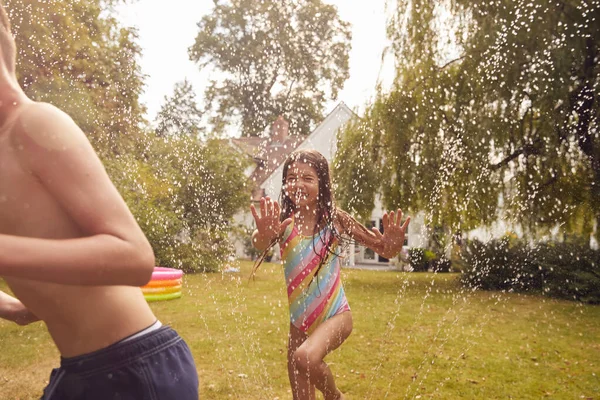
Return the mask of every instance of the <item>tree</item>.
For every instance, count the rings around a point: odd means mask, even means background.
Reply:
[[[244,173],[247,161],[230,147],[215,139],[202,142],[195,137],[185,135],[157,136],[150,132],[145,139],[147,147],[145,160],[130,154],[108,161],[106,167],[154,249],[158,265],[180,268],[187,272],[205,272],[218,270],[233,252],[228,237],[232,229],[231,222],[234,214],[246,206],[250,195],[250,186]]]
[[[337,9],[318,0],[283,1],[269,0],[215,0],[215,9],[198,23],[199,33],[189,51],[190,58],[202,68],[210,66],[220,71],[220,78],[212,80],[205,93],[207,111],[213,111],[211,122],[218,131],[240,118],[243,136],[258,136],[281,114],[290,122],[291,129],[299,134],[308,134],[312,126],[322,118],[324,103],[329,99],[335,99],[344,82],[349,76],[348,57],[351,35],[348,23],[342,21],[337,14]]]
[[[186,78],[184,81],[176,83],[172,97],[165,96],[165,100],[157,117],[157,121],[158,125],[156,131],[160,136],[179,134],[185,134],[196,137],[201,131],[200,125],[201,123],[202,113],[199,111],[194,90],[190,82]]]
[[[98,151],[105,157],[116,152],[124,152],[123,146],[139,133],[145,111],[138,101],[143,87],[143,78],[136,58],[140,55],[140,49],[136,42],[137,36],[135,30],[121,28],[114,17],[112,8],[119,0],[42,1],[38,0],[6,0],[5,4],[12,23],[18,50],[17,69],[19,82],[30,97],[36,100],[49,102],[56,105],[67,112],[89,136]]]
[[[243,172],[246,166],[233,150],[213,140],[203,143],[191,135],[157,137],[154,133],[145,131],[144,108],[138,103],[144,80],[136,60],[140,53],[135,31],[121,28],[113,16],[113,8],[120,0],[81,0],[75,1],[7,0],[5,4],[11,20],[19,52],[17,70],[19,81],[31,98],[52,103],[69,113],[90,139],[102,158],[108,173],[150,241],[161,265],[183,268],[187,271],[216,270],[230,253],[228,246],[229,219],[248,201],[249,193]],[[193,95],[184,81],[181,87],[183,105]]]
[[[598,2],[532,0],[527,2],[454,0],[437,3],[415,0],[401,1],[388,29],[399,64],[395,86],[389,94],[382,94],[370,108],[365,120],[350,126],[349,131],[361,130],[372,150],[370,160],[382,178],[370,196],[381,190],[387,207],[401,205],[416,210],[426,210],[430,224],[447,226],[449,233],[493,222],[502,210],[502,216],[520,224],[531,236],[561,224],[563,233],[591,234],[594,222],[600,222],[600,148],[598,125],[600,110],[598,98],[599,76],[600,8]],[[439,16],[449,15],[446,30]],[[345,144],[357,154],[359,145]],[[382,138],[376,147],[372,139],[375,135]],[[356,134],[347,136],[347,140],[354,140]]]

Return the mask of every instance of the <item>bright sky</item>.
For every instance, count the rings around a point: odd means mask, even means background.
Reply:
[[[139,32],[139,40],[143,53],[141,61],[142,72],[146,75],[146,87],[141,99],[147,106],[149,120],[153,121],[163,102],[165,97],[172,94],[175,83],[187,78],[195,88],[199,102],[203,99],[204,88],[214,71],[206,70],[200,71],[196,65],[189,60],[187,50],[193,43],[198,31],[197,24],[203,15],[210,13],[213,7],[213,0],[171,0],[167,2],[154,0],[139,0],[131,4],[121,6],[118,8],[123,25],[137,27]],[[392,57],[388,57],[382,66],[381,58],[384,48],[389,44],[385,35],[385,0],[358,1],[354,0],[325,0],[330,3],[335,4],[342,19],[352,24],[352,49],[350,55],[350,77],[346,82],[337,100],[326,104],[325,113],[331,111],[340,100],[360,113],[368,101],[374,94],[378,76],[383,83],[384,87],[388,87],[392,80],[394,69]]]

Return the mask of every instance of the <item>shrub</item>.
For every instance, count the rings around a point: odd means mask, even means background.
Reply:
[[[427,270],[427,265],[425,259],[425,249],[421,248],[410,248],[408,251],[408,258],[410,266],[414,272],[422,272]]]
[[[532,258],[523,244],[510,245],[509,240],[501,239],[484,243],[476,240],[468,243],[464,253],[464,261],[467,267],[461,278],[463,282],[471,287],[487,290],[527,291],[536,287],[534,282],[537,274],[535,266],[532,262]]]
[[[440,257],[442,258],[437,259],[433,262],[432,269],[432,271],[437,272],[444,272],[442,273],[449,272],[452,268],[452,264],[450,260],[444,257]]]
[[[600,251],[591,249],[587,246],[571,243],[549,243],[540,245],[538,249],[537,261],[541,277],[541,289],[544,294],[552,297],[577,300],[582,302],[600,304]]]
[[[438,258],[435,253],[429,250],[422,248],[410,248],[408,251],[408,256],[409,262],[411,267],[414,272],[424,272],[435,268]]]
[[[585,245],[573,243],[543,243],[532,246],[516,241],[502,239],[487,242],[473,241],[468,243],[464,252],[464,260],[467,268],[461,277],[462,284],[478,289],[538,293],[557,298],[572,299],[589,303],[600,303],[600,251],[590,249]]]

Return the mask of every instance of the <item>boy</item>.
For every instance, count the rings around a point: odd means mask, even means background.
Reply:
[[[16,46],[5,10],[0,4],[0,273],[18,299],[0,292],[0,316],[22,324],[42,319],[61,354],[61,367],[53,371],[42,399],[160,399],[197,400],[198,377],[190,350],[176,332],[157,321],[138,287],[149,281],[154,267],[154,255],[150,245],[108,176],[88,140],[71,118],[53,106],[29,100],[19,85],[15,74]]]

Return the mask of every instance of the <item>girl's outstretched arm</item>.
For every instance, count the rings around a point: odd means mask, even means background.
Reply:
[[[402,225],[402,212],[399,208],[396,213],[392,212],[383,214],[383,225],[384,231],[383,235],[376,227],[369,230],[346,212],[338,209],[337,212],[338,216],[336,222],[340,232],[349,236],[358,243],[371,249],[381,256],[389,259],[395,257],[402,249],[404,243],[406,231],[410,222],[410,217],[407,217],[405,222]]]
[[[20,325],[24,325],[41,320],[32,313],[17,299],[1,291],[0,292],[0,318],[12,321]]]

